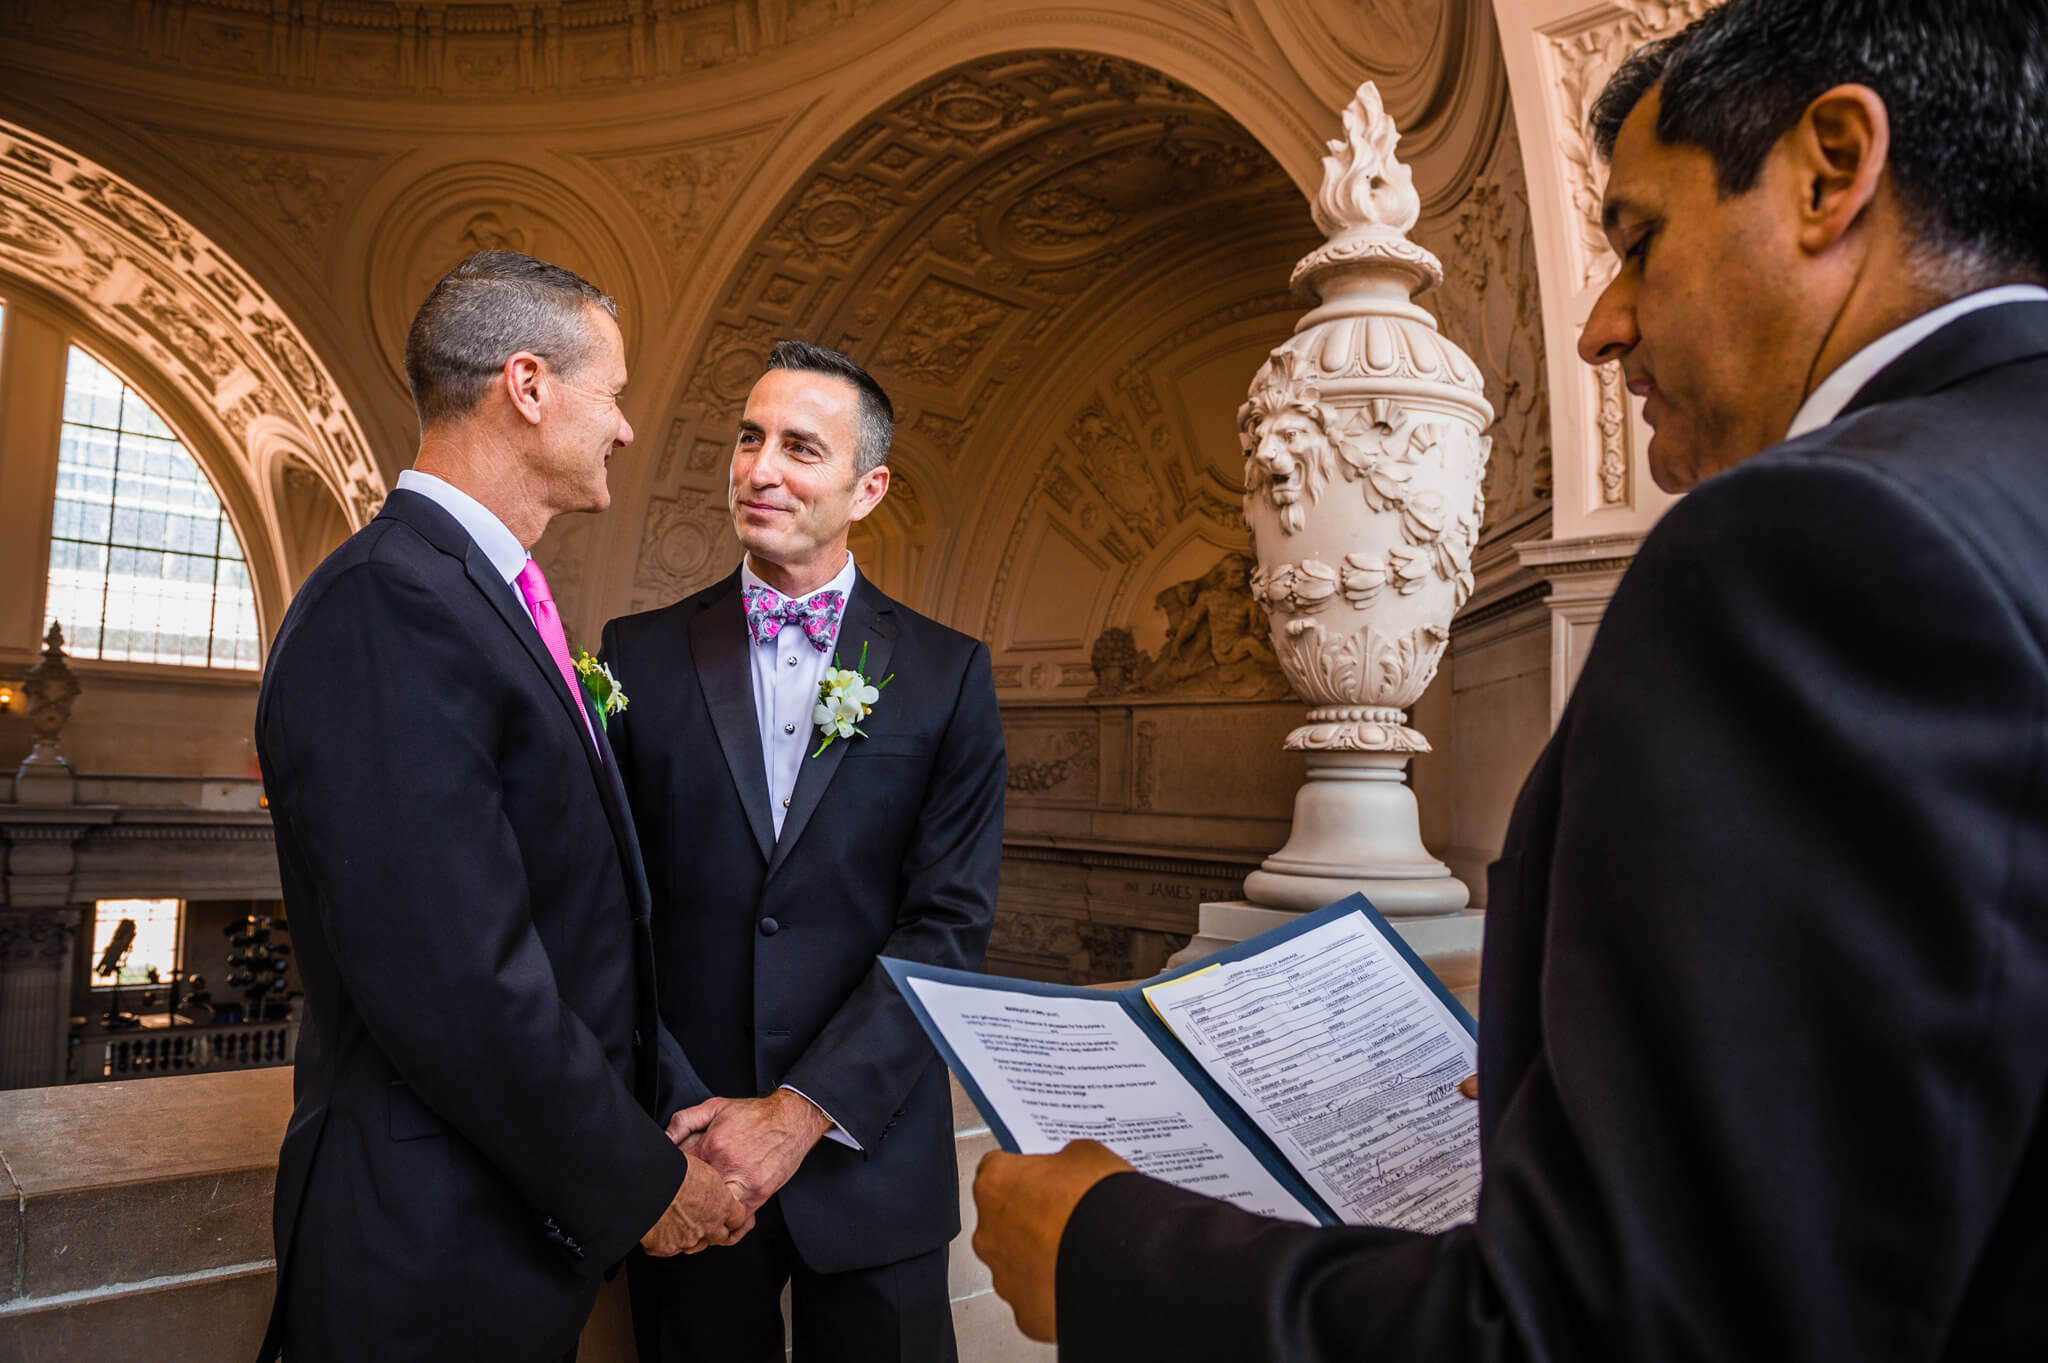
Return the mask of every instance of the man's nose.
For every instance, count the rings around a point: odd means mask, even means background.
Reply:
[[[1633,291],[1618,275],[1598,296],[1582,328],[1577,346],[1578,355],[1585,363],[1595,366],[1620,359],[1634,348],[1640,339],[1633,306]]]
[[[634,438],[634,431],[629,422],[622,414],[620,420],[618,431],[615,436],[615,445],[619,447],[629,445]]]

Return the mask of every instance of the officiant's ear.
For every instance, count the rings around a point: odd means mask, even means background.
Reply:
[[[1828,250],[1854,227],[1877,196],[1890,156],[1889,114],[1883,99],[1867,86],[1846,83],[1827,90],[1810,103],[1782,144],[1793,160],[1794,179],[1801,197],[1798,232],[1800,246],[1812,255]]]
[[[541,421],[542,409],[541,391],[546,364],[541,357],[530,351],[518,351],[509,357],[502,368],[501,379],[505,391],[513,406],[528,423],[537,425]]]

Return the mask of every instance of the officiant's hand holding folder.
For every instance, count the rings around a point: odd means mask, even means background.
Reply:
[[[1207,958],[1119,991],[997,978],[885,957],[882,962],[1006,1151],[1050,1154],[1075,1139],[1096,1139],[1144,1173],[1259,1213],[1313,1223],[1371,1224],[1432,1232],[1473,1217],[1480,1183],[1477,1107],[1457,1087],[1477,1066],[1474,1021],[1362,896],[1355,895]]]

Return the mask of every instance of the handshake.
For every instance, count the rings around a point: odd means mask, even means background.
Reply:
[[[833,1125],[820,1108],[793,1090],[781,1089],[755,1100],[715,1097],[671,1115],[665,1133],[687,1156],[686,1177],[658,1222],[642,1236],[641,1245],[650,1254],[661,1258],[739,1242],[754,1226],[757,1209],[793,1175],[807,1153]]]

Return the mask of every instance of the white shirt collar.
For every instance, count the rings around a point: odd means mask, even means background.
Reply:
[[[834,578],[823,586],[795,600],[808,600],[822,591],[837,590],[842,593],[842,606],[848,603],[855,576],[855,566],[850,551],[842,568]],[[750,556],[743,556],[741,568],[743,590],[748,587],[761,587],[781,593],[763,580],[752,570]]]
[[[1791,440],[1827,425],[1836,419],[1853,397],[1886,366],[1952,321],[1980,309],[2011,302],[2048,301],[2048,288],[2032,285],[2004,285],[1966,295],[1923,314],[1865,346],[1819,383],[1798,410],[1783,439]]]
[[[399,474],[395,486],[427,497],[452,515],[484,552],[494,567],[509,585],[516,580],[529,556],[525,548],[497,516],[473,498],[446,481],[415,469],[407,469]]]

